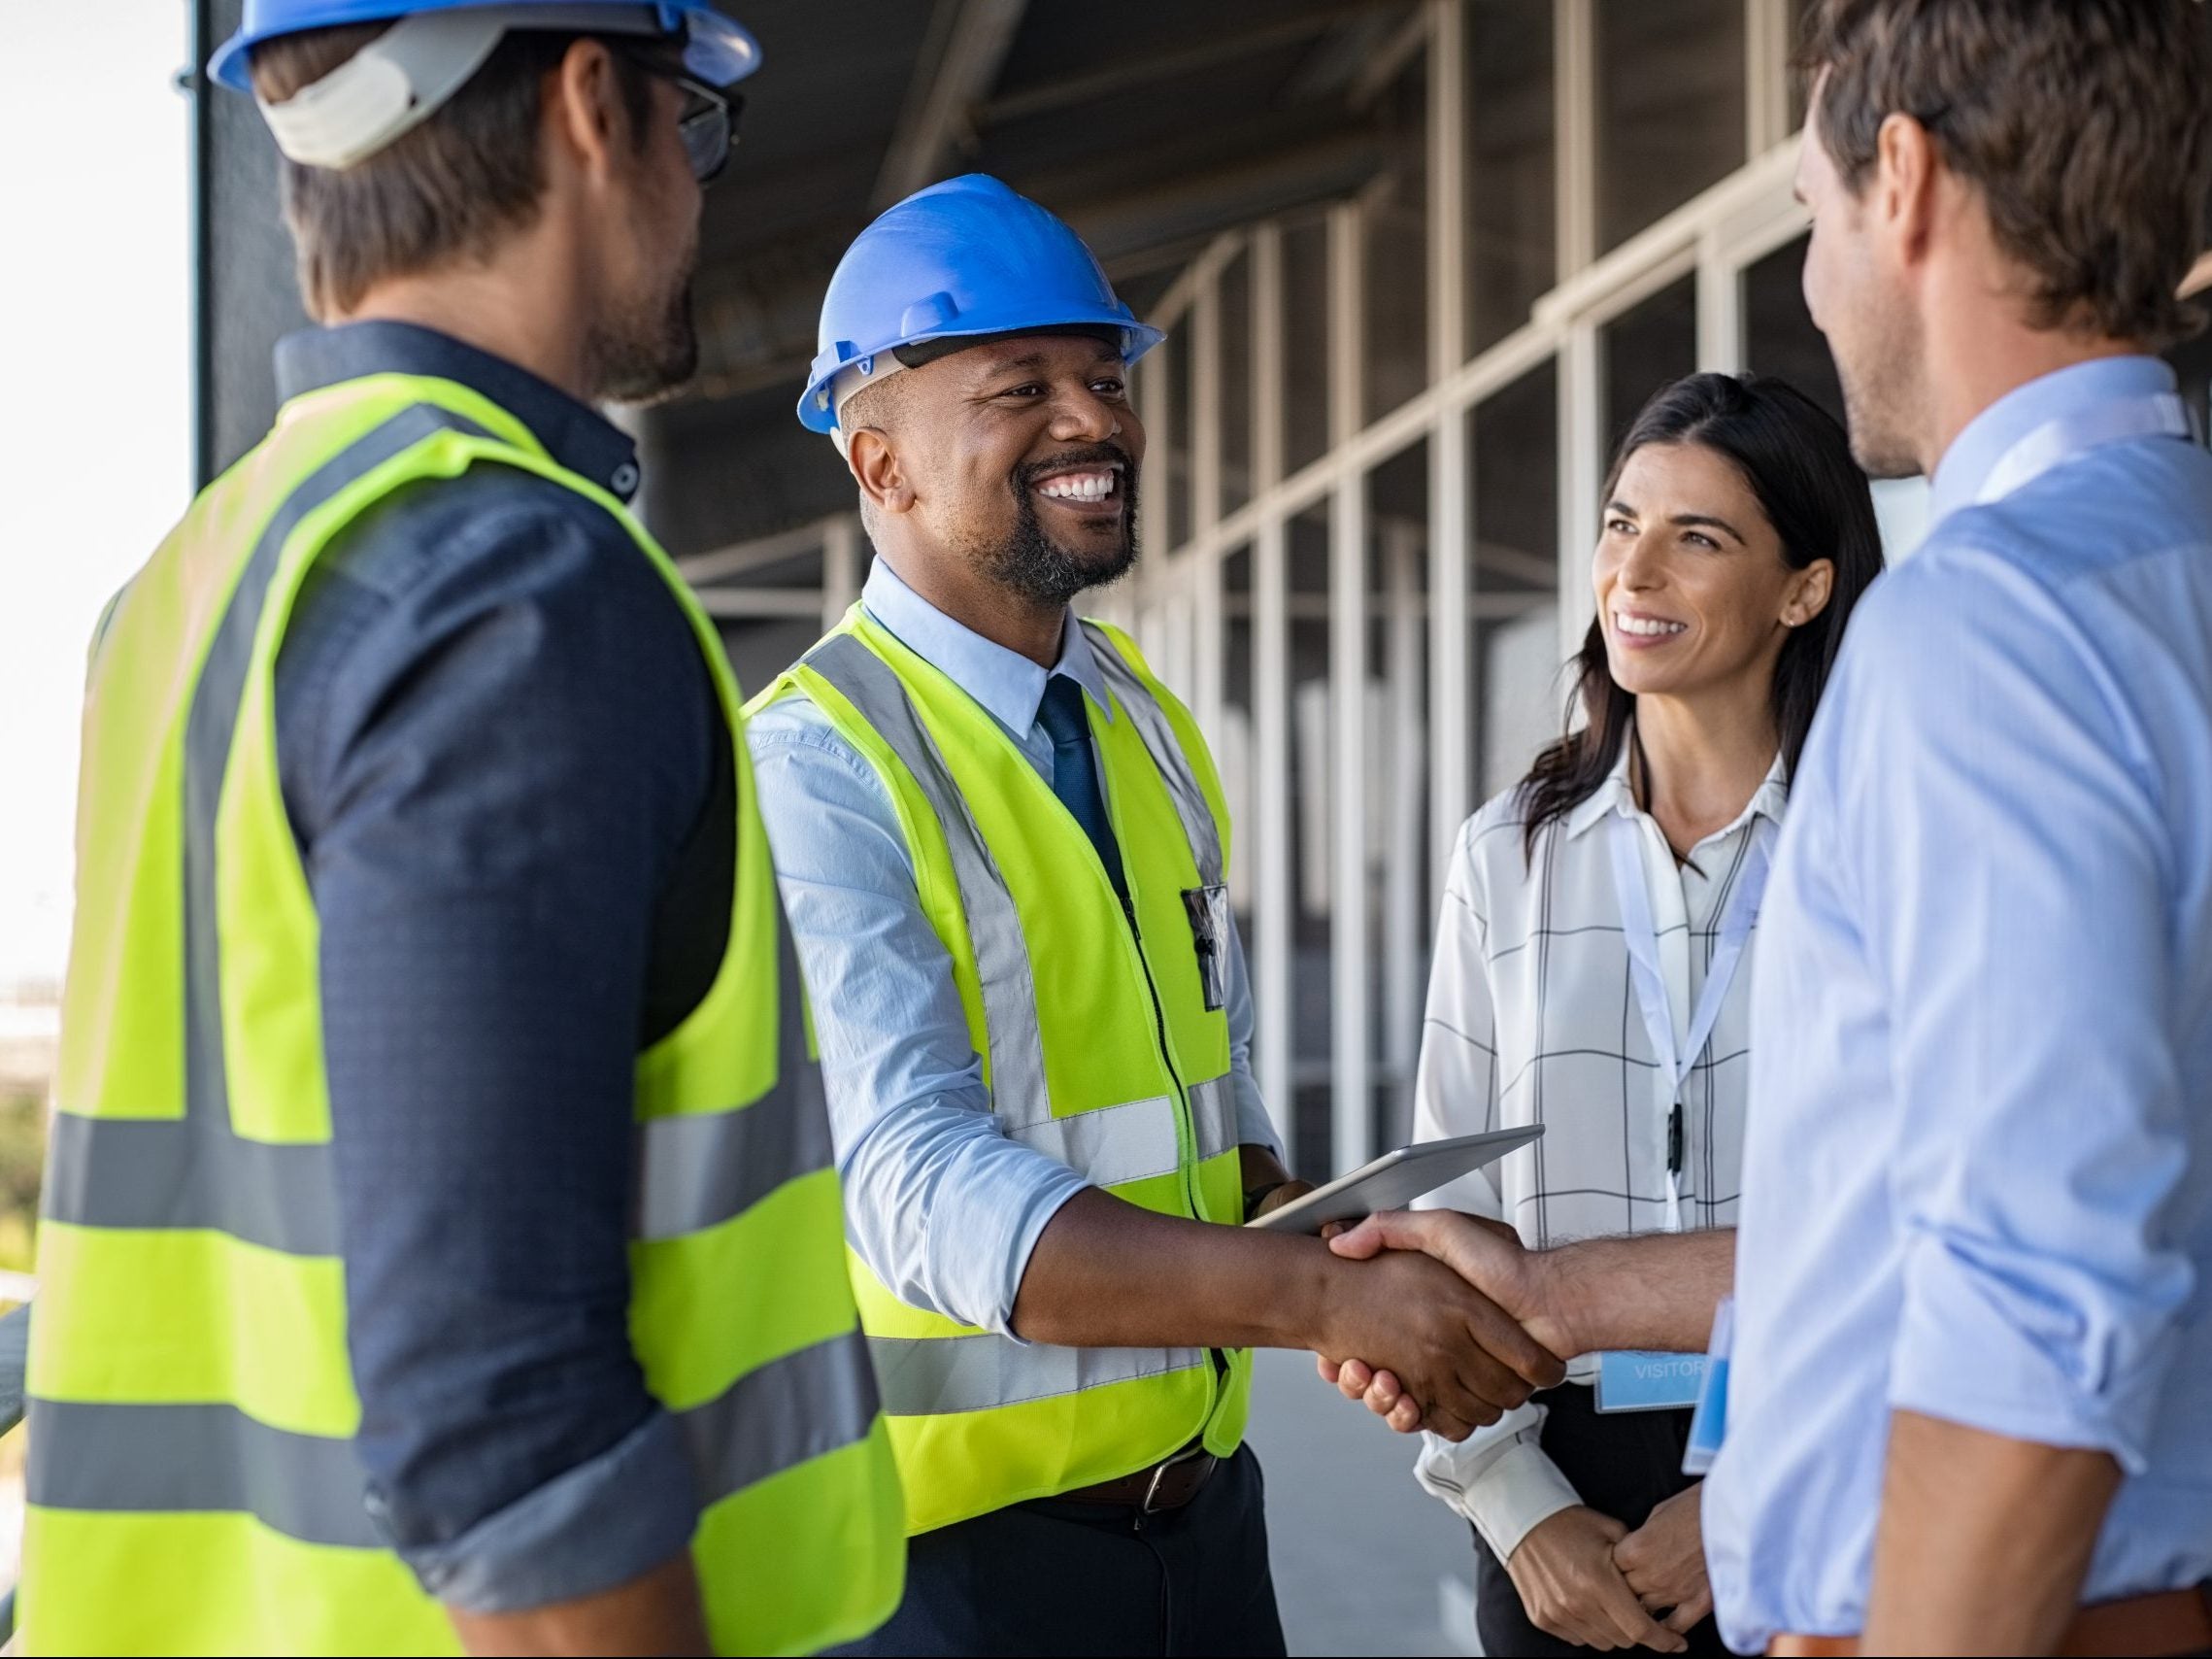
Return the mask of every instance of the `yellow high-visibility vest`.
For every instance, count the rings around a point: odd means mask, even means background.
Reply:
[[[1085,700],[1131,902],[1126,914],[1089,837],[977,700],[857,607],[758,702],[800,693],[878,769],[904,828],[922,904],[948,952],[997,1118],[1013,1137],[1049,1154],[1122,1200],[1160,1213],[1234,1225],[1243,1219],[1237,1124],[1222,976],[1228,927],[1225,883],[1228,815],[1211,759],[1192,719],[1152,675],[1127,636],[1098,624],[1083,624],[1114,699],[1111,719]],[[1189,1349],[1086,1349],[1020,1343],[902,1302],[854,1253],[851,1269],[897,1454],[912,1533],[1133,1473],[1199,1439],[1222,1457],[1239,1445],[1249,1404],[1250,1354]]]
[[[554,462],[520,421],[472,389],[436,378],[380,373],[293,398],[262,444],[203,494],[105,618],[88,689],[78,835],[79,886],[32,1329],[22,1626],[36,1652],[457,1653],[452,1624],[375,1532],[365,1508],[335,1210],[314,902],[279,790],[273,672],[303,580],[334,534],[400,486],[489,464],[524,469],[583,493],[621,523],[689,617],[736,744],[737,863],[726,953],[701,1004],[637,1063],[631,1337],[648,1385],[686,1436],[701,1515],[691,1543],[711,1636],[722,1653],[802,1653],[865,1634],[896,1607],[904,1572],[895,1469],[844,1264],[840,1193],[799,983],[758,819],[737,692],[714,631],[656,545],[615,498]]]

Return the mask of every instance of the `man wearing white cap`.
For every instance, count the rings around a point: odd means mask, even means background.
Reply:
[[[805,1652],[865,1633],[896,1605],[901,1577],[895,1472],[844,1268],[839,1194],[798,984],[753,798],[736,694],[715,633],[625,503],[640,482],[631,443],[591,405],[661,393],[688,377],[697,353],[687,308],[703,185],[728,156],[732,83],[754,67],[753,39],[709,5],[258,0],[211,74],[257,95],[286,159],[285,199],[315,329],[279,348],[283,407],[272,434],[206,492],[111,608],[94,652],[80,816],[81,879],[32,1339],[23,1612],[35,1652]]]

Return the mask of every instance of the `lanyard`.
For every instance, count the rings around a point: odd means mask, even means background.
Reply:
[[[1610,850],[1633,984],[1651,1045],[1668,1088],[1668,1231],[1681,1230],[1680,1188],[1684,1155],[1681,1093],[1691,1069],[1705,1049],[1756,922],[1770,864],[1770,845],[1756,817],[1751,823],[1749,852],[1724,915],[1703,990],[1692,1013],[1686,1044],[1678,1051],[1673,1018],[1663,975],[1642,852],[1641,818],[1617,812],[1610,828]]]
[[[1999,500],[2050,471],[2107,444],[2146,437],[2191,438],[2194,434],[2186,402],[2176,393],[2161,393],[2101,403],[2073,415],[2057,418],[2033,429],[2005,452],[1991,469],[1975,498],[1977,505]]]

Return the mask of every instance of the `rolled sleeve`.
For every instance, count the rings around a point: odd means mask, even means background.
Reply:
[[[1240,1143],[1265,1149],[1281,1160],[1285,1157],[1284,1145],[1252,1069],[1255,1012],[1246,957],[1232,917],[1228,940],[1225,1005],[1230,1050],[1231,1078]]]
[[[1903,1129],[1890,1180],[1903,1243],[1902,1304],[1892,1366],[1890,1405],[2027,1441],[2105,1451],[2141,1473],[2182,1308],[2195,1281],[2170,1213],[2189,1157],[2175,1036],[2169,856],[2143,741],[2065,600],[2002,559],[1948,552],[1946,570],[1878,592],[1880,658],[1856,683],[1880,762],[1859,803],[1858,844],[1885,855],[1858,875],[1872,959],[1889,983],[1894,1086]]]
[[[949,955],[920,903],[910,856],[888,792],[874,769],[803,700],[786,698],[747,723],[761,806],[787,911],[808,981],[845,1198],[848,1236],[863,1262],[900,1301],[1020,1340],[1010,1324],[1021,1282],[1039,1236],[1061,1205],[1089,1184],[1071,1168],[1008,1137],[992,1110]]]
[[[666,1502],[667,1493],[687,1491],[693,1478],[680,1430],[666,1413],[654,1413],[606,1451],[585,1460],[444,1543],[398,1549],[427,1592],[452,1608],[478,1614],[518,1611],[614,1589],[673,1559],[687,1548],[696,1520],[689,1506]],[[372,1500],[370,1512],[381,1528],[389,1529],[382,1505]]]

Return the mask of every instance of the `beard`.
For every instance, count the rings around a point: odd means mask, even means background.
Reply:
[[[1870,480],[1917,477],[1926,465],[1918,448],[1924,399],[1917,370],[1923,356],[1919,331],[1903,321],[1902,308],[1880,323],[1854,331],[1860,340],[1870,343],[1847,356],[1831,334],[1829,341],[1841,386],[1852,456]]]
[[[1087,447],[1019,470],[1010,481],[1016,500],[1016,521],[1005,540],[978,551],[978,564],[996,585],[1043,610],[1063,609],[1078,593],[1114,583],[1127,574],[1137,559],[1136,465],[1124,450],[1111,443]],[[1100,552],[1081,552],[1056,543],[1045,529],[1037,514],[1031,481],[1045,472],[1086,462],[1122,463],[1117,489],[1123,495],[1122,532],[1116,544]]]
[[[597,401],[642,406],[662,400],[681,390],[697,373],[700,352],[692,306],[692,284],[699,242],[695,228],[682,254],[667,265],[669,280],[613,309],[587,329],[585,340],[586,361]]]

